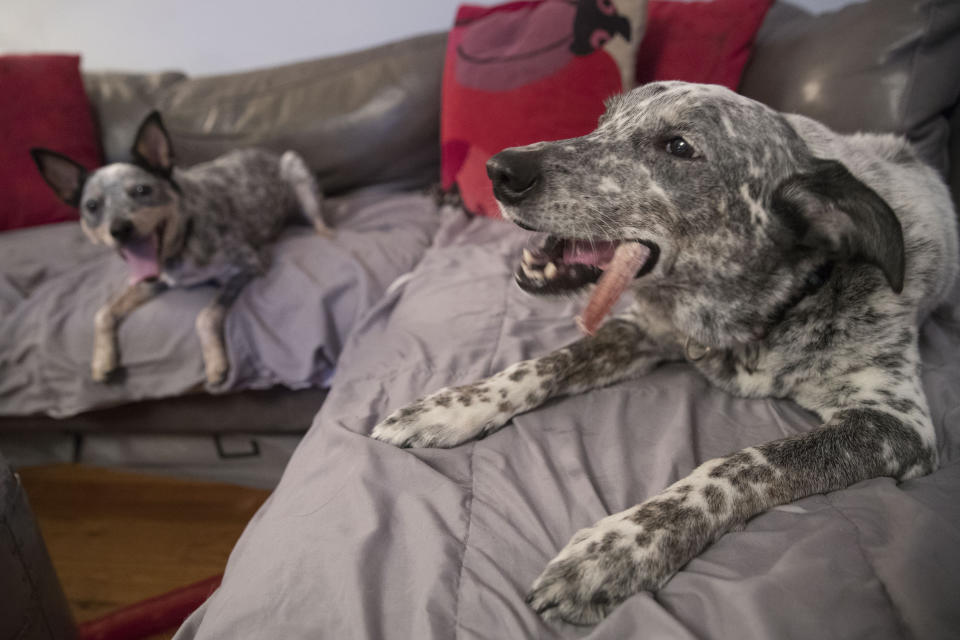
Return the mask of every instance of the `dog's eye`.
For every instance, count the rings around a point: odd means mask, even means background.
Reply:
[[[676,137],[669,140],[666,144],[666,151],[674,156],[685,159],[690,159],[696,157],[696,151],[687,141],[680,137]]]
[[[152,192],[152,188],[148,185],[141,184],[135,186],[133,190],[133,195],[140,197],[149,196]]]
[[[84,203],[84,207],[86,211],[92,214],[97,212],[99,207],[98,201],[94,199],[90,199]]]

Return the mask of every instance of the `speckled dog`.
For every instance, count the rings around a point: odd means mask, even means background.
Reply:
[[[220,383],[229,369],[222,331],[226,311],[248,282],[265,271],[269,258],[264,246],[276,238],[288,219],[299,212],[321,233],[329,233],[321,214],[321,195],[311,173],[300,156],[290,150],[281,156],[263,150],[253,149],[233,151],[213,161],[182,170],[173,167],[173,148],[158,112],[151,113],[140,126],[133,147],[134,164],[112,163],[89,174],[81,165],[56,152],[34,148],[31,153],[43,177],[63,201],[80,209],[82,229],[91,240],[117,249],[127,262],[131,273],[129,287],[96,313],[92,375],[96,381],[106,381],[119,365],[116,329],[127,314],[171,286],[188,286],[214,280],[222,286],[212,303],[201,311],[196,322],[208,382]]]
[[[918,159],[906,140],[890,135],[839,135],[805,116],[784,115],[720,87],[657,82],[611,100],[595,132],[580,138],[506,150],[491,159],[487,166],[504,215],[522,227],[550,233],[543,247],[525,252],[516,278],[521,287],[534,293],[568,292],[600,278],[581,322],[590,335],[551,355],[519,363],[477,384],[442,390],[394,413],[375,428],[372,436],[402,446],[451,446],[496,430],[514,416],[561,394],[579,393],[641,374],[666,361],[688,360],[717,386],[739,396],[789,398],[820,416],[821,428],[707,461],[660,494],[577,533],[535,581],[526,601],[543,616],[578,623],[595,623],[632,593],[657,589],[712,541],[760,512],[808,495],[834,491],[872,477],[916,478],[937,467],[935,434],[919,376],[918,324],[949,292],[958,270],[957,227],[948,192],[938,175]],[[627,312],[599,326],[612,301],[628,286],[635,300]]]

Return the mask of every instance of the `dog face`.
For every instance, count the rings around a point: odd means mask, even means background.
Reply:
[[[166,236],[166,226],[175,220],[178,196],[170,182],[136,165],[124,163],[115,163],[93,172],[85,182],[79,204],[82,227],[92,241],[116,248],[122,248],[127,244],[152,235]]]
[[[134,280],[157,276],[164,260],[174,252],[176,240],[180,235],[182,218],[179,214],[180,195],[172,176],[172,152],[169,138],[158,115],[154,111],[141,125],[132,149],[136,164],[114,163],[88,174],[85,168],[63,155],[43,149],[32,149],[33,156],[45,180],[62,200],[80,210],[82,231],[94,242],[117,249],[129,263]]]
[[[543,245],[526,251],[516,277],[521,287],[535,294],[577,290],[618,265],[618,247],[637,242],[645,247],[629,265],[633,288],[660,303],[680,331],[705,345],[727,347],[763,338],[787,302],[802,290],[814,270],[834,260],[860,259],[880,266],[894,290],[903,285],[902,237],[896,217],[886,204],[838,163],[816,159],[781,114],[721,87],[672,82],[650,84],[611,100],[596,130],[580,138],[505,150],[488,161],[488,171],[504,216],[522,227],[550,234]]]

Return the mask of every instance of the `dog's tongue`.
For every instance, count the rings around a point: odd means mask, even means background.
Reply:
[[[651,250],[640,242],[623,242],[617,246],[595,287],[582,314],[576,320],[581,331],[592,336],[648,258]]]
[[[130,283],[134,284],[152,277],[157,277],[160,271],[158,258],[156,234],[151,234],[147,237],[138,239],[126,244],[121,248],[121,252],[130,270]]]
[[[617,242],[603,241],[591,241],[575,240],[567,243],[564,248],[563,261],[569,264],[577,263],[595,266],[605,270],[608,264],[613,258],[617,246]]]

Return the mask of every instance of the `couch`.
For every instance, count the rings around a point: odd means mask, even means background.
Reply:
[[[318,414],[314,391],[261,391],[149,401],[166,416],[153,423],[160,432],[180,420],[199,429],[261,426],[272,408],[289,400],[284,424],[312,422],[270,499],[251,521],[231,556],[222,586],[183,624],[177,640],[254,637],[489,638],[759,637],[782,638],[950,638],[960,626],[954,594],[960,591],[960,509],[953,497],[960,486],[960,314],[960,293],[923,327],[924,384],[935,416],[943,468],[933,475],[901,484],[882,478],[772,510],[714,544],[659,592],[632,597],[597,627],[583,628],[544,624],[521,600],[531,581],[574,531],[658,491],[702,461],[744,446],[810,428],[812,417],[788,402],[734,399],[712,388],[685,365],[669,365],[640,380],[547,404],[482,441],[447,450],[401,450],[369,439],[369,430],[392,410],[432,389],[476,380],[522,358],[542,354],[575,338],[576,301],[535,301],[513,288],[510,275],[524,239],[508,224],[447,210],[415,265],[366,307],[343,337],[332,382]],[[327,191],[370,189],[416,188],[436,179],[439,84],[445,37],[438,33],[359,54],[230,77],[235,94],[217,85],[226,78],[187,78],[180,74],[87,76],[89,92],[100,116],[108,158],[120,158],[138,115],[156,105],[164,110],[182,157],[202,160],[233,144],[288,144],[290,132],[267,117],[286,85],[273,76],[332,75],[337,90],[322,97],[338,105],[295,135],[332,141],[311,156]],[[951,64],[960,57],[960,7],[946,0],[873,0],[820,16],[809,15],[782,1],[774,5],[759,34],[739,90],[778,109],[807,113],[842,131],[896,131],[910,138],[928,161],[949,177],[954,199],[960,202],[960,81]],[[129,429],[146,405],[130,405],[59,420],[33,417],[35,428]],[[371,155],[363,140],[395,150],[410,161],[397,164]],[[264,405],[239,416],[230,406],[254,401],[259,393]]]
[[[254,145],[280,150],[296,148],[316,171],[327,200],[327,215],[341,230],[337,240],[326,244],[294,228],[281,239],[269,275],[246,290],[227,321],[228,349],[234,366],[225,385],[204,389],[191,320],[213,290],[171,292],[132,316],[121,328],[121,347],[129,364],[125,384],[103,385],[90,381],[87,363],[93,310],[122,286],[123,269],[114,255],[87,242],[76,223],[53,224],[0,234],[0,311],[6,337],[0,352],[0,435],[15,439],[6,445],[16,463],[64,460],[140,464],[143,458],[112,456],[118,437],[139,434],[166,437],[173,451],[183,448],[176,435],[290,435],[288,449],[305,430],[324,399],[342,341],[354,323],[396,277],[412,268],[428,245],[438,222],[436,202],[424,193],[439,173],[439,96],[445,34],[433,34],[345,55],[250,72],[194,78],[178,72],[149,73],[87,72],[83,81],[96,118],[106,162],[130,160],[130,144],[141,119],[152,109],[160,109],[171,133],[178,164],[185,166],[208,160],[234,147]],[[207,437],[204,445],[215,463],[220,457],[221,444]],[[63,321],[50,322],[51,309],[74,309]],[[296,314],[284,307],[299,301]]]

